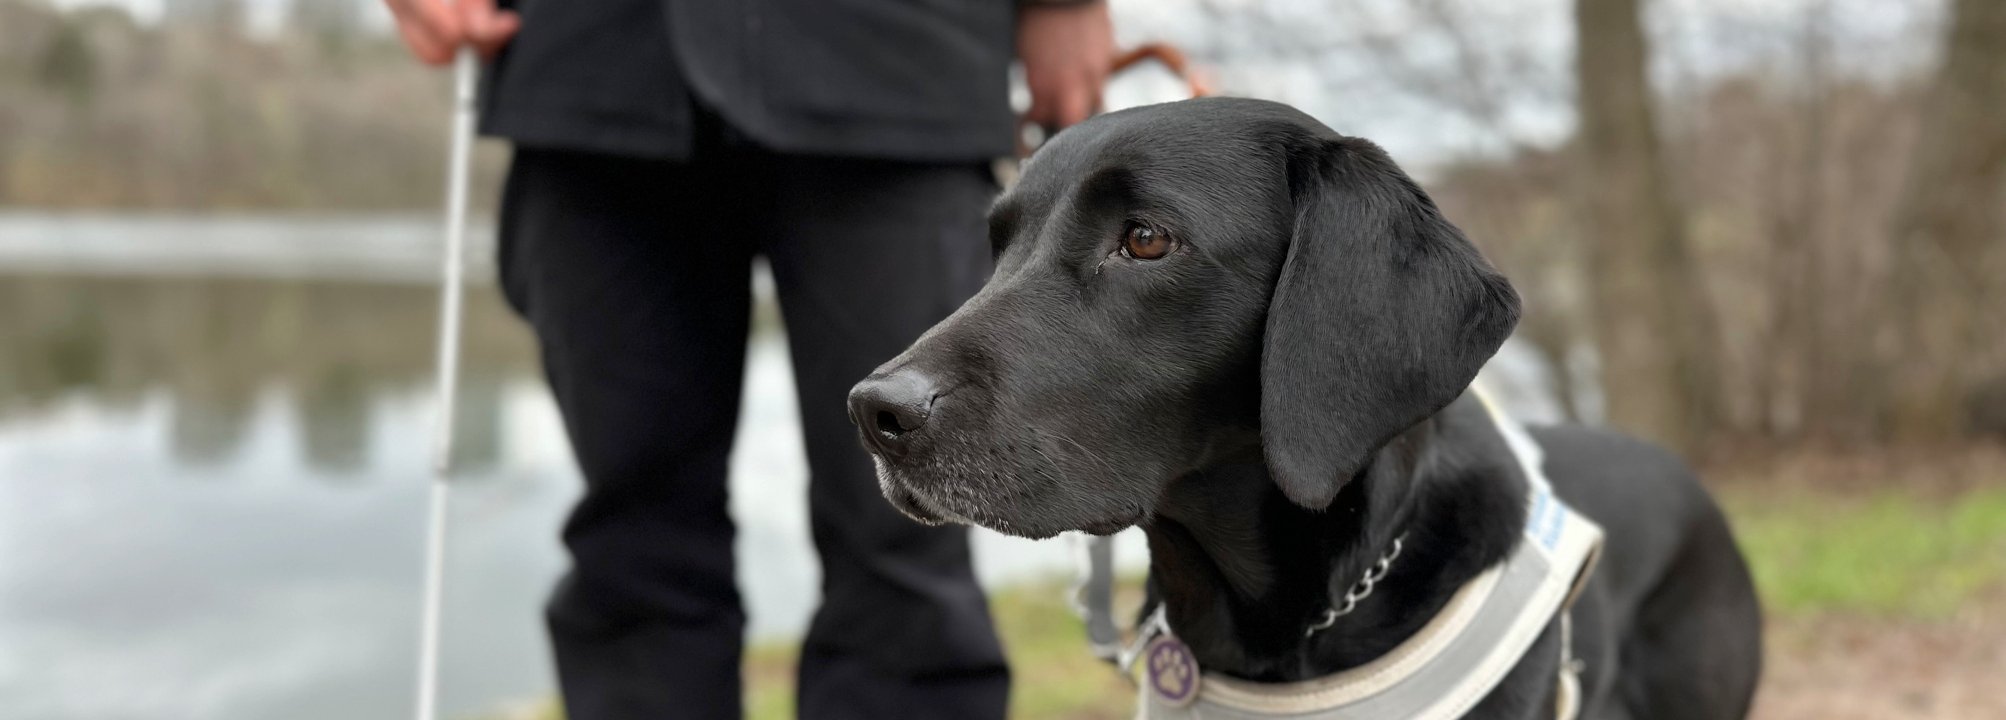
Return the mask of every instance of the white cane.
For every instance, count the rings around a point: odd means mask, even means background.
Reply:
[[[419,720],[433,720],[436,715],[447,512],[450,485],[462,304],[463,262],[471,152],[476,111],[475,96],[477,60],[474,48],[462,47],[456,56],[454,105],[450,137],[442,279],[440,290],[440,318],[436,375],[437,403],[432,460],[433,472],[430,493],[415,717]]]

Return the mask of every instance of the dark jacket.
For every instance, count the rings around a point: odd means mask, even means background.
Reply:
[[[672,159],[686,157],[691,145],[693,103],[698,98],[737,131],[772,149],[793,153],[924,161],[963,161],[1008,155],[1014,146],[1007,94],[1017,3],[1010,0],[516,0],[522,29],[489,69],[484,87],[482,131],[524,145]]]

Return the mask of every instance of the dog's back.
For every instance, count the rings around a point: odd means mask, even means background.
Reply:
[[[1603,556],[1576,612],[1597,614],[1608,621],[1579,623],[1590,709],[1605,708],[1604,718],[1717,718],[1746,716],[1761,667],[1761,616],[1752,581],[1723,515],[1684,462],[1655,446],[1616,433],[1574,426],[1553,426],[1531,429],[1545,452],[1545,469],[1559,494],[1571,505],[1609,529]]]

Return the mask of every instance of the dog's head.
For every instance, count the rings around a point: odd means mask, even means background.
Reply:
[[[1423,193],[1376,145],[1334,131],[1286,106],[1254,100],[1204,99],[1109,113],[1056,135],[1025,167],[1020,184],[996,203],[989,218],[997,270],[979,294],[851,391],[849,409],[876,461],[886,498],[918,520],[967,522],[1022,536],[1043,537],[1074,528],[1108,534],[1149,517],[1168,482],[1229,453],[1259,450],[1280,489],[1296,504],[1321,510],[1386,441],[1455,400],[1516,324],[1518,296]]]

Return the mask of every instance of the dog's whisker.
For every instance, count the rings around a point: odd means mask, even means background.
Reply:
[[[1070,482],[1070,478],[1066,477],[1064,468],[1047,453],[1044,448],[1044,435],[1033,429],[1032,433],[1036,441],[1031,444],[1031,449],[1059,474],[1061,480]]]
[[[1096,465],[1103,471],[1114,477],[1118,475],[1113,464],[1096,455],[1072,438],[1060,434],[1044,432],[1035,427],[1030,428],[1033,436],[1041,440],[1034,448],[1042,445],[1042,439],[1046,437],[1054,437],[1071,445],[1077,450],[1079,456]],[[1047,463],[1052,463],[1059,472],[1062,480],[1072,481],[1065,476],[1063,467],[1053,461],[1050,457],[1046,456]],[[1040,449],[1040,456],[1045,455]]]

